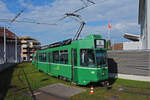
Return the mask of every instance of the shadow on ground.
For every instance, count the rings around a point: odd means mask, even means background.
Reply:
[[[14,70],[15,66],[12,67],[7,69],[1,72],[0,73],[0,100],[4,100],[6,95],[9,88],[11,88],[10,84],[11,82],[12,77]]]
[[[113,59],[112,58],[108,58],[108,70],[109,74],[116,74],[117,76],[118,72],[118,66],[117,62]]]

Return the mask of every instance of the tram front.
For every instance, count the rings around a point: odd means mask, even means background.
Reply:
[[[80,49],[80,67],[78,67],[78,73],[80,74],[79,77],[78,84],[85,85],[92,82],[102,82],[108,79],[108,72],[107,55],[107,49],[105,47],[105,40],[95,40],[95,44],[94,42],[95,48],[89,49],[91,48],[85,49]]]

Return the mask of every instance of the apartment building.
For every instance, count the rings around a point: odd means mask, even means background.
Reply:
[[[28,36],[23,36],[19,37],[19,38],[21,42],[21,55],[22,61],[32,61],[32,55],[40,45],[40,42],[35,39]]]

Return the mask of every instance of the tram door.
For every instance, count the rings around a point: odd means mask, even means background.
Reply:
[[[72,80],[77,80],[75,78],[76,72],[76,68],[75,68],[77,65],[77,49],[71,49],[71,56],[72,60],[71,58],[72,70]]]

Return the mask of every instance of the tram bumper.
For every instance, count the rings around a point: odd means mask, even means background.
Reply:
[[[80,70],[79,72],[80,74],[79,75],[80,77],[78,79],[78,85],[86,85],[93,82],[97,82],[104,81],[108,79],[108,69],[106,68],[98,68],[96,69],[92,69],[86,70],[88,69],[84,70]]]

